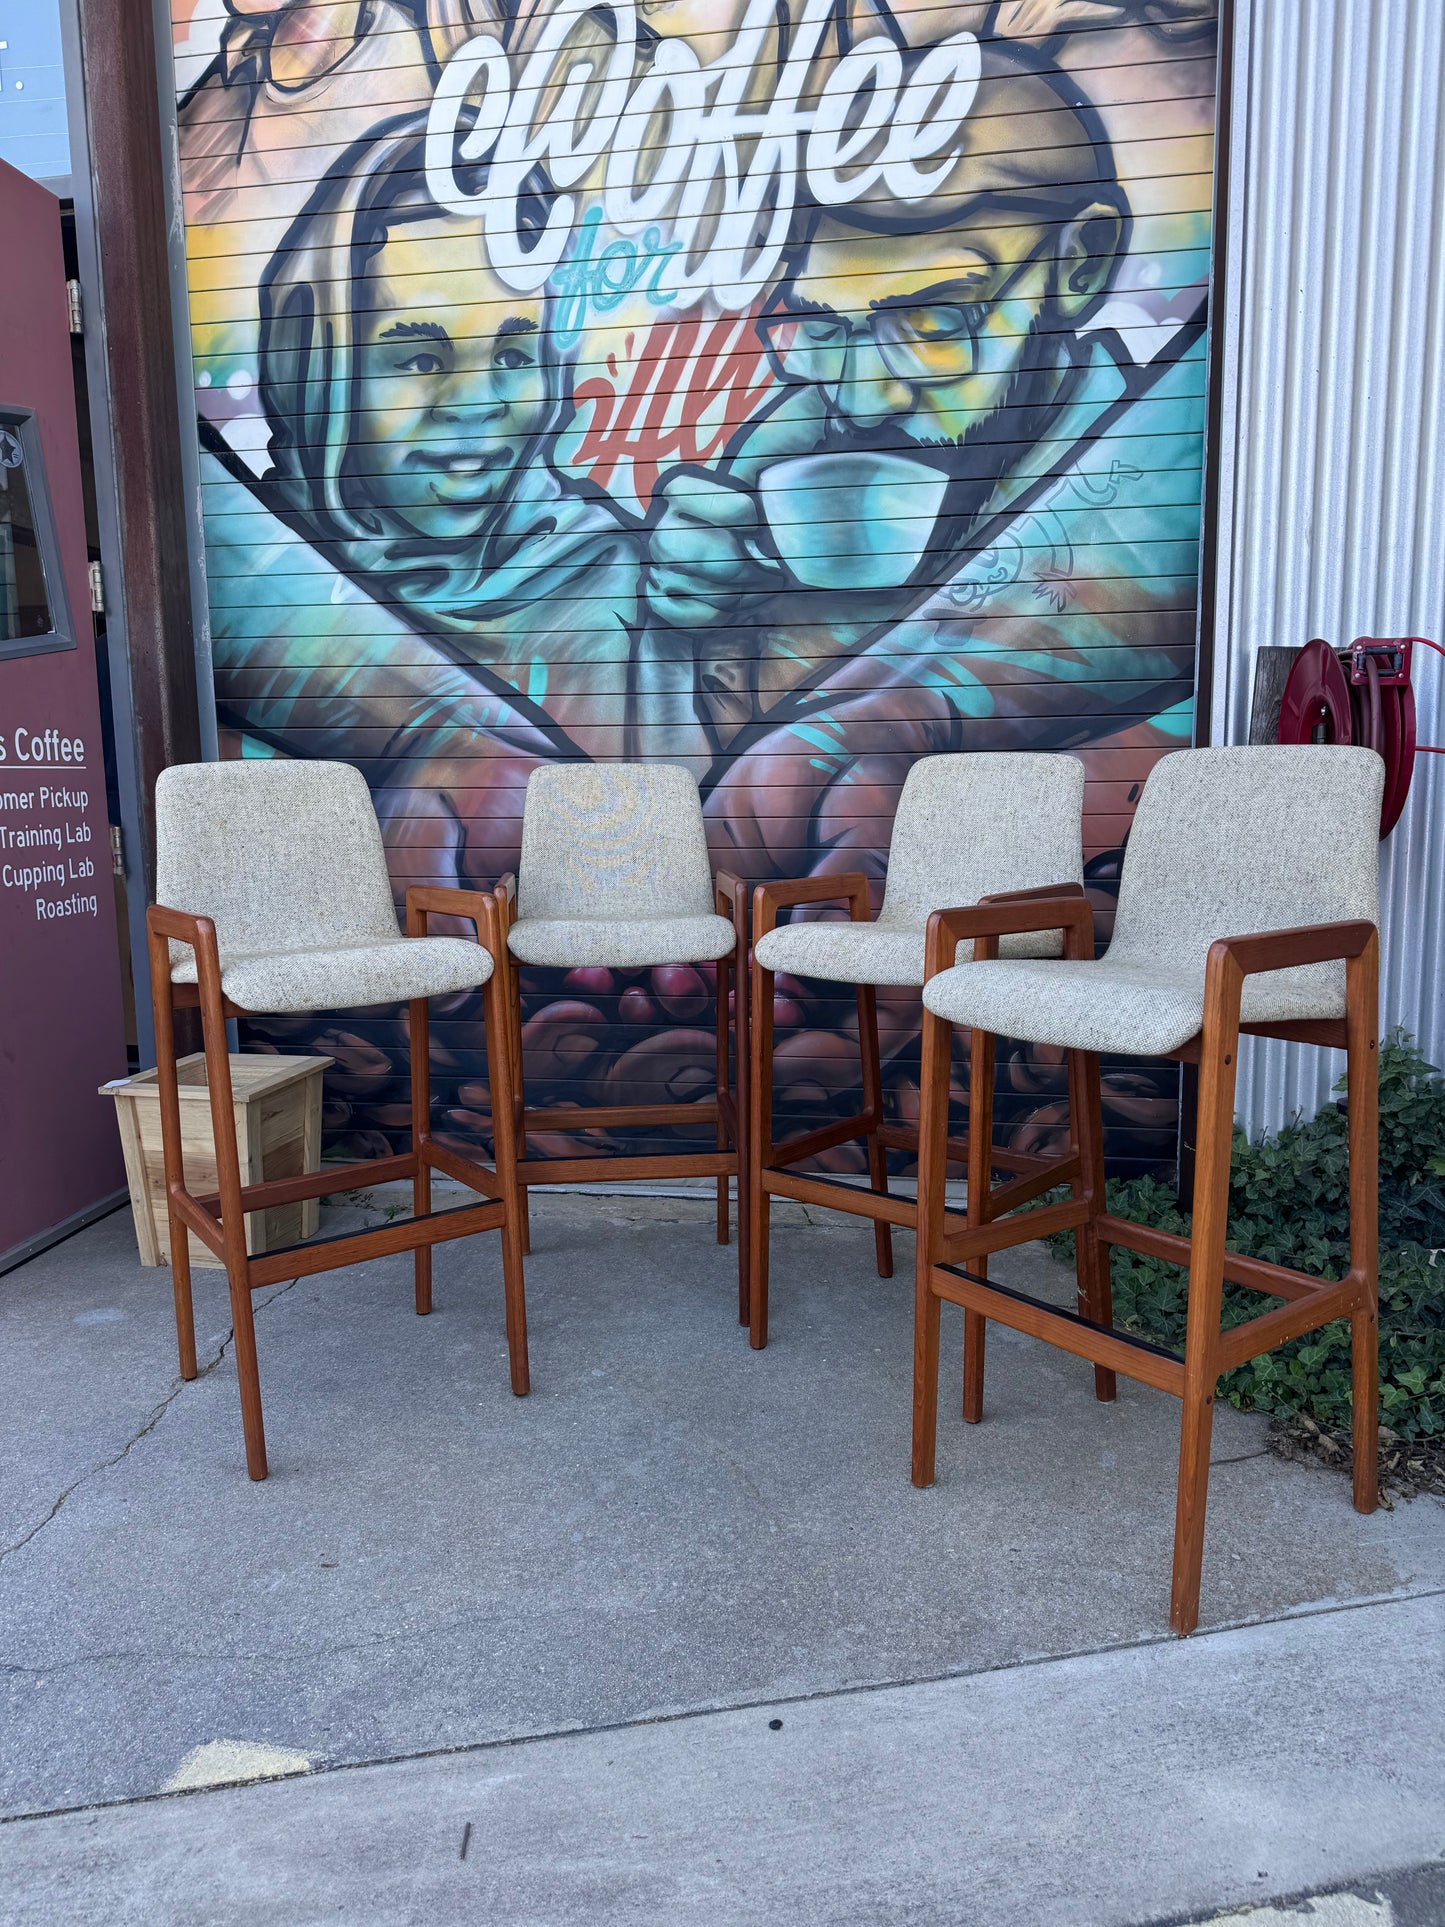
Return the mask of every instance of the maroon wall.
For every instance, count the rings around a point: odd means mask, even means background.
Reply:
[[[126,1065],[95,652],[91,616],[59,207],[53,195],[0,161],[0,405],[33,409],[37,420],[76,648],[0,661],[0,1260],[111,1193],[125,1181],[112,1104],[95,1093],[98,1083],[125,1072]],[[31,841],[35,830],[57,831],[60,843]],[[37,881],[22,874],[35,869],[50,872]],[[57,740],[74,745],[67,760]]]

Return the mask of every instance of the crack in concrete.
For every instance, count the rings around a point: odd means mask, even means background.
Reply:
[[[232,1327],[223,1337],[213,1358],[200,1366],[193,1380],[177,1379],[173,1388],[151,1412],[118,1453],[87,1468],[63,1489],[47,1513],[12,1543],[0,1548],[0,1564],[22,1550],[53,1522],[75,1492],[102,1473],[120,1464],[140,1441],[152,1432],[177,1398],[189,1387],[209,1376],[221,1363],[235,1335]],[[300,1281],[294,1279],[284,1283],[255,1305],[257,1313],[267,1308]]]

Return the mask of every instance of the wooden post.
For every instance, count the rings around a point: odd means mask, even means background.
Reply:
[[[119,539],[107,595],[123,616],[130,667],[134,762],[145,847],[134,855],[143,868],[147,898],[155,897],[154,779],[170,764],[199,760],[202,754],[187,553],[188,541],[171,300],[154,18],[150,0],[79,0],[80,36],[104,327],[105,395],[93,398],[109,412]]]

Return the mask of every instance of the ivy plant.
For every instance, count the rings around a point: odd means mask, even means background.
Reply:
[[[1380,1361],[1382,1422],[1403,1439],[1436,1441],[1445,1432],[1445,1080],[1399,1030],[1388,1038],[1380,1054]],[[1347,1124],[1348,1091],[1342,1078],[1336,1100],[1310,1121],[1297,1121],[1255,1143],[1236,1131],[1231,1162],[1228,1236],[1231,1249],[1330,1279],[1342,1277],[1349,1264]],[[1350,1326],[1341,1319],[1225,1374],[1219,1389],[1235,1406],[1285,1417],[1303,1414],[1330,1431],[1348,1430],[1351,1409]],[[1182,1268],[1115,1247],[1112,1274],[1116,1322],[1172,1349],[1183,1350],[1188,1277]],[[1109,1211],[1187,1236],[1189,1225],[1174,1191],[1155,1177],[1110,1182]],[[1222,1318],[1226,1328],[1269,1309],[1277,1300],[1226,1284]],[[1057,1253],[1073,1260],[1071,1233],[1050,1240]]]

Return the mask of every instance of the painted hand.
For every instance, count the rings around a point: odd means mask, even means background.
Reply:
[[[756,499],[748,490],[697,470],[678,470],[663,483],[657,495],[662,509],[651,531],[645,593],[654,616],[673,627],[707,626],[730,617],[747,597],[778,589],[787,581],[783,568],[763,551]]]

